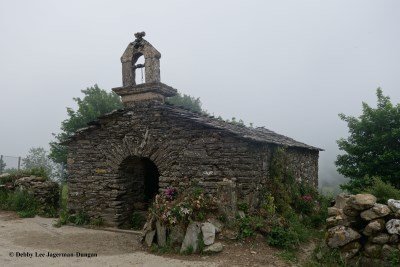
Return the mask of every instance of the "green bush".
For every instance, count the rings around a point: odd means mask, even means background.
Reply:
[[[78,214],[72,217],[73,216],[70,216],[71,222],[73,219],[73,222],[77,225],[85,225],[90,223],[90,219],[87,213],[83,211],[80,211]]]
[[[38,210],[38,205],[36,200],[33,195],[28,192],[24,190],[18,190],[13,192],[7,192],[3,191],[0,195],[1,195],[0,199],[2,208],[7,210],[11,210],[15,211],[22,217],[33,217],[37,214]]]
[[[373,177],[372,179],[372,183],[365,191],[365,193],[369,193],[377,197],[377,201],[380,203],[387,204],[387,200],[390,199],[395,199],[399,200],[400,198],[400,190],[396,188],[389,183],[386,183],[382,181],[379,177]]]

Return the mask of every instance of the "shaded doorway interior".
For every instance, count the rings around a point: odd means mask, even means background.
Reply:
[[[130,156],[120,163],[119,172],[119,180],[122,186],[122,191],[118,200],[122,202],[121,213],[121,218],[119,224],[121,228],[130,228],[134,225],[134,228],[140,228],[140,224],[144,223],[143,218],[146,218],[146,214],[150,204],[153,199],[158,192],[159,188],[159,172],[157,167],[150,159],[142,157]]]

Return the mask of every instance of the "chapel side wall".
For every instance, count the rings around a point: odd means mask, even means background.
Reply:
[[[312,186],[318,189],[318,167],[319,151],[315,150],[311,150],[299,148],[288,148],[286,151],[288,156],[290,169],[292,170],[295,177],[297,181],[307,183]]]

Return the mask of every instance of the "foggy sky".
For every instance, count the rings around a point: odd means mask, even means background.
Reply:
[[[400,1],[297,1],[235,1],[229,0],[169,1],[87,1],[10,1],[0,0],[0,130],[0,154],[24,156],[31,147],[42,146],[48,149],[48,143],[52,138],[51,132],[59,132],[60,122],[66,118],[66,107],[75,107],[72,97],[81,96],[80,90],[96,84],[105,89],[122,86],[120,57],[128,44],[134,40],[133,33],[146,30],[146,39],[161,52],[161,81],[183,92],[200,98],[205,109],[224,118],[236,117],[256,126],[262,126],[295,139],[327,150],[320,153],[320,180],[335,178],[333,161],[338,153],[336,139],[347,136],[347,125],[338,119],[337,113],[358,116],[361,112],[361,101],[376,104],[375,90],[379,85],[395,104],[400,101]]]

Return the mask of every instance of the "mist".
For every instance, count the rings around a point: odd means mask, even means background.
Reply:
[[[146,31],[146,39],[161,52],[161,81],[186,94],[199,97],[208,112],[227,119],[234,117],[257,126],[262,126],[305,143],[325,149],[320,155],[320,184],[337,185],[345,180],[336,172],[334,161],[339,152],[335,140],[348,135],[346,124],[339,119],[338,113],[356,116],[360,115],[362,101],[376,105],[375,88],[379,87],[396,103],[400,101],[400,30],[399,1],[393,1],[207,1],[101,1],[97,0],[77,1],[0,1],[0,91],[0,155],[25,156],[30,147],[42,146],[47,149],[53,133],[59,132],[60,122],[67,118],[66,107],[75,107],[73,97],[81,96],[80,90],[97,84],[106,91],[121,85],[121,64],[119,59],[129,42],[133,41],[135,32]]]

